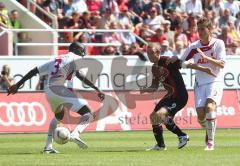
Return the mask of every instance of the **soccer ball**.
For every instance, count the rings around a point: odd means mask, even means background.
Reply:
[[[69,141],[70,137],[70,132],[67,128],[63,127],[57,127],[54,132],[54,137],[53,137],[55,142],[59,144],[65,144]]]

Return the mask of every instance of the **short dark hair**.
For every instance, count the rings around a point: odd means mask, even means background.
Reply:
[[[210,20],[207,18],[203,17],[199,19],[197,23],[197,26],[202,25],[208,28],[209,29],[213,29],[213,26],[211,20]]]
[[[86,52],[85,50],[85,46],[82,46],[84,45],[78,42],[74,42],[72,43],[71,43],[68,50],[70,51],[68,52],[71,52],[77,55],[81,56],[85,56]]]

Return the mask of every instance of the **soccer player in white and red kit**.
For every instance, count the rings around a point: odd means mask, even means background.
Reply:
[[[179,59],[183,61],[188,61],[189,59],[193,59],[195,64],[199,64],[199,65],[211,68],[216,77],[210,75],[200,71],[196,71],[195,85],[194,89],[195,97],[195,105],[198,117],[198,121],[200,125],[206,129],[206,146],[205,150],[214,150],[214,139],[216,127],[216,107],[220,104],[223,92],[223,70],[225,63],[226,52],[224,43],[222,40],[212,37],[212,25],[211,21],[206,18],[199,19],[197,24],[200,40],[190,44],[183,54]],[[173,63],[175,58],[172,58]]]
[[[48,136],[44,150],[44,153],[59,153],[52,147],[53,139],[53,133],[57,126],[58,121],[62,120],[64,116],[64,110],[68,110],[76,112],[81,115],[80,121],[76,128],[72,132],[69,140],[79,145],[80,148],[87,148],[85,142],[80,139],[79,135],[88,125],[94,118],[92,110],[87,106],[87,102],[85,99],[77,97],[75,94],[64,85],[67,80],[71,80],[75,76],[86,84],[94,89],[98,92],[98,96],[102,101],[105,96],[97,87],[84,76],[79,72],[81,65],[81,60],[85,53],[85,49],[83,45],[77,42],[73,42],[69,47],[69,53],[59,56],[40,66],[36,67],[29,72],[19,81],[14,85],[9,88],[9,94],[15,94],[23,83],[37,74],[41,76],[46,75],[48,76],[47,81],[47,85],[45,91],[46,97],[55,115],[50,124],[48,132]]]

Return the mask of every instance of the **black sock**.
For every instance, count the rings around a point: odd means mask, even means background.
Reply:
[[[152,125],[153,131],[153,132],[155,139],[156,140],[159,147],[165,147],[163,136],[163,130],[162,125]]]
[[[173,133],[177,135],[179,136],[177,137],[181,136],[185,136],[187,134],[183,132],[182,131],[175,123],[174,120],[170,117],[169,116],[166,122],[164,122],[164,123],[167,129]]]

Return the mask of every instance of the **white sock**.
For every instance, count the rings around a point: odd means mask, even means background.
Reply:
[[[46,142],[45,149],[52,149],[53,147],[52,146],[53,142],[53,138],[54,130],[56,129],[58,122],[58,121],[55,117],[51,120],[48,131],[48,136]]]
[[[84,114],[83,116],[81,116],[79,124],[78,124],[71,134],[71,136],[75,137],[79,137],[79,134],[83,132],[84,130],[90,123],[94,118],[92,113],[88,113]]]
[[[216,118],[216,112],[210,112],[206,114],[206,121],[207,119],[206,127],[207,131],[208,141],[212,141],[214,144],[214,140],[216,128],[216,121],[217,123]]]

